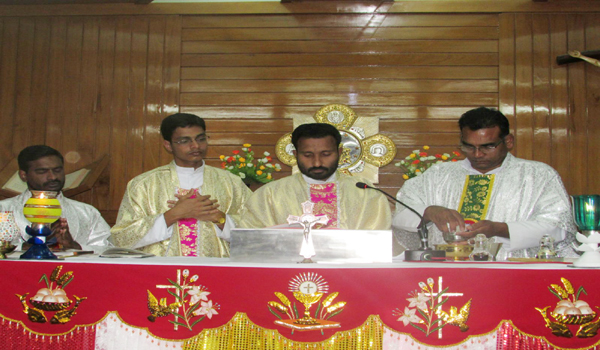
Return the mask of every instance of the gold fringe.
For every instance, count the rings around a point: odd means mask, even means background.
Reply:
[[[352,330],[338,332],[324,341],[310,343],[293,341],[283,336],[276,330],[263,328],[253,323],[245,313],[238,312],[226,325],[218,328],[203,331],[198,335],[184,341],[183,350],[204,350],[208,349],[215,350],[243,349],[262,350],[340,350],[348,349],[359,350],[382,350],[383,324],[378,316],[372,315],[360,326]]]
[[[124,321],[117,311],[108,311],[103,318],[94,323],[78,325],[63,333],[44,333],[36,332],[27,327],[22,321],[9,318],[0,313],[0,318],[20,326],[31,335],[50,337],[66,336],[74,332],[85,331],[85,328],[95,326],[103,321],[112,313],[116,315],[122,323],[132,328],[147,331],[149,335],[157,339],[172,342],[183,342],[183,350],[233,350],[237,349],[254,350],[382,350],[384,328],[393,333],[408,336],[415,342],[424,346],[432,347],[431,345],[418,341],[409,333],[397,331],[384,324],[378,315],[370,315],[362,325],[352,330],[338,332],[329,338],[320,342],[299,342],[291,340],[280,334],[278,330],[263,328],[253,323],[245,313],[238,312],[228,323],[220,327],[211,329],[205,329],[197,336],[183,340],[158,337],[150,332],[147,327],[140,327],[132,325]],[[582,348],[565,348],[555,345],[544,336],[536,336],[522,331],[510,320],[501,320],[497,326],[490,332],[468,336],[464,341],[454,344],[435,347],[442,349],[467,344],[472,338],[495,334],[504,323],[509,323],[517,333],[523,336],[543,340],[556,349],[563,350],[586,350],[600,346],[600,339],[592,345]]]

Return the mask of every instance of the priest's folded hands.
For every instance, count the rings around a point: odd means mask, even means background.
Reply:
[[[219,205],[216,200],[211,199],[210,195],[198,195],[192,198],[195,194],[191,190],[188,194],[182,195],[175,194],[176,200],[168,200],[170,210],[165,212],[164,216],[167,226],[169,226],[181,219],[192,218],[202,221],[217,223],[225,215],[218,209]]]

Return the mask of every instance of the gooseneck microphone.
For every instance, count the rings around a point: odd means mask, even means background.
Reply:
[[[369,185],[363,182],[357,182],[356,187],[363,189],[372,189],[380,192],[389,198],[405,207],[417,215],[421,220],[417,228],[421,243],[419,250],[405,250],[405,261],[427,261],[434,260],[431,258],[438,258],[445,257],[445,252],[443,251],[432,250],[429,246],[428,241],[428,231],[422,215],[412,208],[384,191],[378,188]]]

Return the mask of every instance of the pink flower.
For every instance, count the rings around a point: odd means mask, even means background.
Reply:
[[[217,315],[218,313],[214,307],[213,306],[212,301],[209,300],[208,302],[201,302],[201,306],[198,310],[194,311],[194,315],[198,316],[201,315],[205,315],[210,319],[211,319],[213,315]]]

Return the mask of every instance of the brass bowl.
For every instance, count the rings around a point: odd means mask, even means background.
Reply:
[[[70,300],[67,302],[60,303],[54,302],[49,302],[37,301],[30,299],[31,304],[35,307],[42,310],[49,311],[57,311],[65,309],[73,302]]]
[[[551,315],[555,320],[561,323],[572,325],[570,324],[579,325],[589,322],[595,318],[596,314],[594,311],[592,314],[580,315],[564,315],[556,314],[552,311]]]
[[[474,248],[474,246],[465,244],[438,244],[434,246],[436,250],[441,250],[446,252],[446,258],[455,260],[459,261],[460,260],[468,260],[470,255]]]

